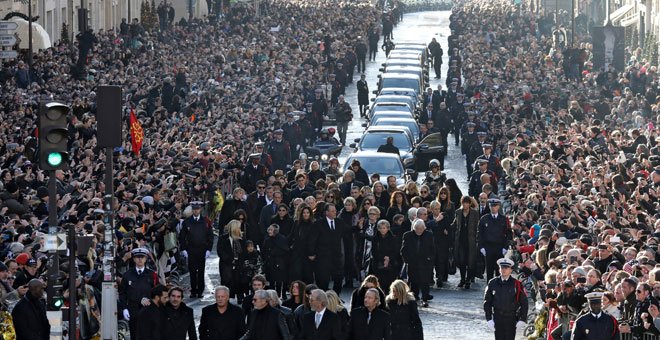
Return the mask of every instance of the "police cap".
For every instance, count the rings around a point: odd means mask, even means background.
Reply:
[[[501,267],[505,267],[508,268],[513,267],[514,263],[511,259],[505,257],[497,260],[497,264]]]
[[[590,304],[597,303],[601,303],[602,301],[603,292],[590,292],[592,293],[585,294],[585,298],[589,301]]]
[[[203,205],[203,202],[199,201],[195,201],[191,202],[191,205],[193,209],[201,209]]]
[[[489,205],[500,205],[501,203],[500,199],[496,198],[490,198],[488,201]]]
[[[132,250],[131,252],[134,257],[144,256],[144,257],[148,256],[149,252],[146,248],[140,247]]]

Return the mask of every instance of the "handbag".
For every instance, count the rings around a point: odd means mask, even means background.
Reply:
[[[173,232],[169,232],[164,235],[164,252],[168,252],[178,247],[178,241],[176,235],[177,234]]]
[[[456,264],[454,256],[453,249],[449,249],[449,252],[447,264],[447,272],[449,275],[453,275],[456,274]]]

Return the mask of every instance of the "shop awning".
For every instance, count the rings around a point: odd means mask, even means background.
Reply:
[[[614,23],[622,19],[629,11],[633,9],[634,5],[626,4],[621,7],[610,14],[610,19],[612,23]]]
[[[636,14],[630,17],[624,19],[620,21],[620,26],[625,27],[626,27],[637,24],[639,21],[639,13],[636,13]]]

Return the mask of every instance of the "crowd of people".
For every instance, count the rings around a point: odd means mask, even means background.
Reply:
[[[430,112],[422,131],[450,133],[465,156],[469,192],[459,190],[459,179],[445,177],[438,162],[432,162],[424,180],[397,186],[397,177],[381,178],[355,162],[342,174],[336,157],[326,166],[299,156],[315,140],[328,113],[342,106],[344,89],[353,84],[353,69],[365,58],[366,46],[384,34],[382,23],[396,24],[403,9],[387,13],[366,3],[275,1],[268,2],[259,18],[240,4],[212,16],[146,30],[136,21],[118,31],[97,32],[85,62],[73,62],[65,44],[36,54],[32,66],[20,61],[0,71],[2,122],[0,169],[2,232],[0,288],[5,309],[12,311],[16,333],[40,340],[49,332],[48,321],[41,317],[45,262],[44,241],[48,211],[47,174],[35,166],[37,109],[40,101],[58,99],[72,106],[69,169],[56,171],[59,225],[94,237],[89,251],[77,254],[78,288],[82,339],[90,339],[99,331],[101,274],[99,267],[108,215],[103,208],[103,157],[95,136],[96,85],[122,85],[127,111],[134,109],[144,129],[145,145],[135,153],[129,140],[114,151],[117,264],[121,317],[129,322],[132,338],[163,337],[150,331],[209,339],[259,339],[276,333],[282,338],[317,339],[320,333],[337,338],[362,338],[376,324],[397,340],[422,338],[417,306],[428,306],[433,297],[429,287],[442,288],[456,271],[460,276],[459,288],[470,289],[477,278],[488,279],[486,317],[501,337],[510,338],[509,328],[526,321],[526,301],[515,287],[516,304],[498,305],[491,283],[507,282],[512,267],[533,284],[528,299],[545,303],[535,323],[535,337],[547,332],[555,339],[570,336],[572,323],[588,308],[600,316],[592,301],[602,301],[602,311],[614,317],[615,332],[640,338],[646,334],[660,335],[660,271],[657,267],[659,232],[657,191],[660,186],[660,111],[657,67],[631,52],[624,70],[590,68],[588,47],[578,68],[567,67],[563,51],[543,24],[550,14],[506,1],[455,1],[447,44],[446,88],[430,89],[422,107]],[[205,262],[215,249],[219,256],[221,285],[215,291],[216,304],[204,308],[198,330],[182,298],[203,295]],[[188,269],[191,289],[177,288],[169,274]],[[355,290],[347,312],[337,297],[345,288]],[[590,37],[579,35],[575,41],[586,48]],[[153,317],[161,305],[170,318]],[[498,312],[512,320],[498,326]],[[66,278],[69,262],[62,262],[62,276]]]

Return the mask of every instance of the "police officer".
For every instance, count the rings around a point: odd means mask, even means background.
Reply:
[[[198,201],[191,203],[193,212],[192,216],[186,218],[183,222],[181,232],[181,244],[182,256],[187,257],[190,275],[191,291],[191,298],[197,297],[201,298],[205,287],[204,279],[205,267],[205,261],[210,255],[213,244],[213,230],[206,217],[201,216],[201,210],[203,203]]]
[[[123,274],[119,289],[119,300],[123,310],[123,318],[129,322],[129,327],[131,339],[137,339],[136,327],[137,325],[137,317],[140,310],[151,304],[150,295],[152,289],[159,284],[157,273],[145,267],[149,251],[145,248],[134,248],[131,253],[135,266]]]
[[[488,161],[488,170],[493,172],[497,177],[493,180],[496,182],[501,178],[503,178],[504,172],[502,167],[500,163],[500,159],[492,153],[493,149],[493,145],[489,143],[483,143],[482,148],[483,146],[483,154],[477,157],[477,161],[482,159]],[[496,193],[497,195],[497,191],[493,191]]]
[[[480,130],[477,134],[477,140],[470,145],[468,149],[468,152],[466,156],[468,176],[471,175],[474,170],[473,166],[478,157],[483,153],[483,145],[486,141],[487,133]]]
[[[260,164],[262,154],[258,153],[253,153],[249,155],[249,163],[243,167],[243,175],[241,179],[241,186],[248,192],[253,192],[256,188],[257,182],[261,180],[267,180],[269,174],[268,170],[264,165]]]
[[[273,170],[286,170],[287,165],[291,165],[292,161],[292,150],[289,142],[283,139],[283,129],[278,129],[273,132],[273,137],[269,143],[267,150],[272,160],[272,164]]]
[[[482,216],[479,222],[477,239],[479,240],[478,244],[481,254],[485,257],[487,280],[491,280],[497,273],[497,260],[503,257],[507,250],[509,243],[512,238],[512,232],[507,219],[499,212],[501,205],[501,201],[495,197],[489,200],[490,214]]]
[[[617,320],[612,316],[602,311],[602,292],[592,292],[585,295],[589,303],[590,312],[580,317],[575,321],[575,325],[571,335],[572,340],[590,339],[607,340],[616,340],[620,339]]]
[[[516,328],[523,329],[526,325],[528,306],[527,296],[522,286],[521,282],[511,277],[513,261],[507,258],[501,258],[497,262],[500,268],[501,275],[490,280],[489,279],[484,298],[484,309],[488,327],[495,332],[495,340],[515,340]]]

